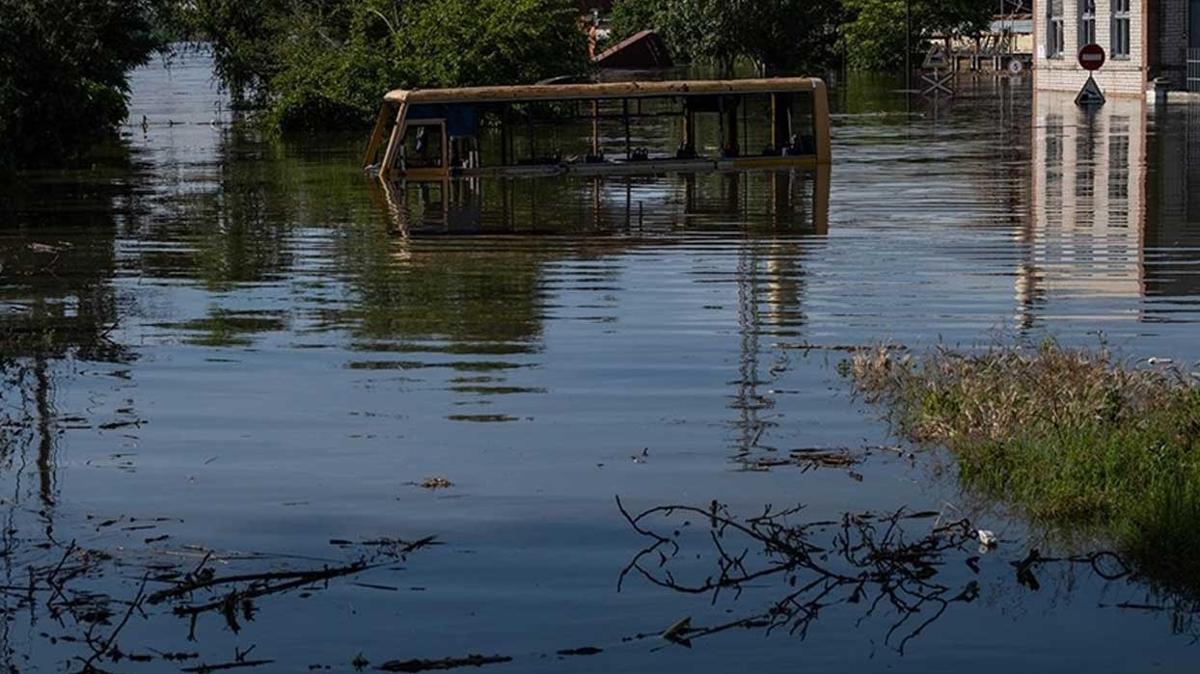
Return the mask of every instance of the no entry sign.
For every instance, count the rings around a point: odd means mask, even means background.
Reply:
[[[1078,59],[1080,66],[1086,70],[1091,71],[1099,70],[1104,64],[1106,60],[1106,53],[1103,47],[1097,44],[1089,44],[1084,46],[1079,50]]]
[[[1078,59],[1080,66],[1089,72],[1089,77],[1076,99],[1076,104],[1082,107],[1097,107],[1105,104],[1105,97],[1091,73],[1100,69],[1106,61],[1106,54],[1104,48],[1097,44],[1089,44],[1084,46],[1079,50]]]

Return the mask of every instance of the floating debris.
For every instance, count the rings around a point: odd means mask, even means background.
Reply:
[[[866,345],[840,344],[827,345],[825,344],[816,344],[805,342],[800,343],[778,343],[773,345],[775,348],[787,350],[812,351],[828,351],[852,353],[870,351],[881,347]],[[885,346],[884,348],[895,350],[902,350],[905,348],[900,346]]]
[[[846,449],[831,450],[812,448],[790,450],[789,455],[794,463],[798,463],[824,467],[844,467],[856,465],[862,462],[862,458],[854,456]]]
[[[998,545],[998,539],[996,535],[993,531],[980,529],[976,533],[977,537],[980,543],[980,552],[985,553],[996,548]]]
[[[214,665],[201,665],[182,669],[179,671],[195,674],[208,674],[212,672],[238,669],[253,668],[274,664],[274,660],[249,660],[247,661],[238,661]]]
[[[676,642],[680,642],[684,641],[683,636],[691,630],[691,616],[679,620],[671,625],[662,633],[661,637],[666,640]]]
[[[422,488],[430,490],[445,489],[452,487],[453,483],[447,478],[440,476],[431,476],[433,477],[428,477],[421,481],[418,486]]]
[[[979,591],[975,580],[962,585],[938,578],[946,556],[964,552],[977,535],[965,519],[939,526],[920,539],[908,538],[900,522],[910,517],[928,518],[929,512],[911,513],[904,508],[891,514],[847,513],[838,521],[793,522],[804,506],[779,510],[768,507],[752,517],[737,518],[722,504],[714,503],[705,508],[678,504],[657,506],[635,515],[626,510],[618,497],[618,508],[632,528],[648,542],[619,575],[618,588],[632,575],[658,586],[691,595],[716,595],[749,587],[763,587],[769,577],[776,578],[785,597],[754,613],[713,625],[693,626],[689,617],[677,622],[661,634],[663,638],[687,647],[691,641],[737,628],[779,629],[802,636],[828,605],[862,603],[871,595],[878,596],[866,613],[872,615],[876,606],[894,606],[893,626],[884,642],[902,652],[905,644],[922,632],[923,625],[906,625],[908,617],[928,607],[938,606],[934,620],[951,604],[972,602]],[[687,578],[670,570],[674,560],[692,560],[694,551],[667,527],[678,529],[678,518],[707,517],[711,535],[695,538],[712,543],[716,572]],[[751,554],[757,546],[762,546],[762,555]],[[815,539],[826,536],[832,543]]]
[[[770,456],[753,459],[744,456],[739,459],[748,471],[766,471],[772,468],[784,466],[800,466],[804,472],[819,468],[850,468],[864,462],[867,449],[857,453],[847,448],[830,449],[822,448],[802,448],[789,451],[787,456]]]
[[[468,667],[480,667],[491,664],[498,664],[511,662],[513,658],[504,656],[492,656],[470,655],[464,658],[448,658],[437,660],[414,659],[405,661],[395,660],[386,662],[378,667],[378,671],[389,672],[409,672],[440,671]]]
[[[32,242],[27,245],[27,249],[34,253],[51,254],[57,254],[62,252],[65,248],[69,248],[71,245],[61,241],[58,246],[51,245],[33,242]]]
[[[590,656],[599,654],[603,652],[603,649],[595,647],[580,647],[582,648],[566,649],[557,651],[557,655],[564,656]]]

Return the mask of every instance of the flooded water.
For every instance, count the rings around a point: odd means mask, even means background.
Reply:
[[[893,342],[916,348],[1055,338],[1071,344],[1107,344],[1129,358],[1196,363],[1200,287],[1200,140],[1193,108],[1115,100],[1091,117],[1019,80],[963,82],[959,98],[934,104],[860,81],[838,93],[831,172],[493,180],[436,185],[381,185],[359,172],[360,134],[277,143],[231,123],[202,55],[138,71],[122,150],[88,170],[29,174],[5,189],[0,234],[0,306],[15,365],[2,400],[12,418],[0,479],[5,520],[0,661],[14,671],[79,671],[111,634],[126,657],[102,661],[106,671],[170,671],[229,663],[270,671],[345,670],[407,660],[500,656],[495,671],[1062,671],[1180,671],[1195,661],[1197,629],[1187,601],[1128,578],[1105,580],[1101,562],[1042,564],[1032,584],[1013,569],[1041,540],[1017,519],[959,489],[948,457],[899,449],[879,411],[854,400],[836,367],[851,347]],[[731,531],[723,558],[703,514],[678,511],[639,524],[683,545],[679,557],[636,556],[656,539],[638,533],[623,516],[616,499],[631,513],[672,504],[708,510],[715,499],[738,517],[804,504],[789,522],[867,522],[844,514],[938,513],[899,521],[908,542],[963,516],[1002,539],[987,555],[965,545],[929,557],[934,578],[897,562],[857,591],[807,567],[750,579],[739,592],[702,592],[706,577],[770,562],[769,550]],[[188,606],[141,605],[135,597],[179,581],[143,572],[183,566],[190,576],[339,568],[362,561],[363,569],[205,608],[198,589]],[[810,529],[820,568],[877,565],[839,550],[851,535],[834,524]],[[711,631],[683,645],[658,636],[683,618]],[[101,620],[71,611],[102,594],[113,599]],[[71,570],[88,592],[70,601],[55,590]],[[28,590],[34,567],[49,569],[46,591]],[[869,536],[894,535],[885,520]],[[437,545],[405,546],[432,535]]]

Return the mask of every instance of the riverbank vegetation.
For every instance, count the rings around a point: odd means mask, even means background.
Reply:
[[[1049,342],[1033,349],[997,348],[976,354],[940,350],[921,358],[885,348],[858,354],[844,364],[844,371],[867,400],[887,406],[899,432],[915,442],[946,446],[955,456],[964,486],[986,497],[1000,499],[1037,523],[1081,537],[1110,541],[1151,577],[1200,589],[1194,561],[1200,553],[1200,536],[1194,526],[1200,519],[1200,389],[1187,373],[1156,367],[1136,367],[1116,360],[1105,350],[1068,349]]]
[[[68,3],[39,0],[0,0],[0,166],[49,164],[74,155],[113,135],[116,127],[127,115],[128,72],[147,61],[167,42],[160,29],[169,23],[174,4],[173,0],[78,0]]]

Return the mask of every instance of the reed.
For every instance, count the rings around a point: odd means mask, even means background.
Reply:
[[[976,493],[1003,501],[1037,524],[1100,539],[1117,547],[1145,573],[1169,584],[1200,588],[1200,572],[1193,563],[1200,553],[1200,388],[1187,372],[1121,362],[1105,349],[1070,349],[1049,341],[1033,348],[998,347],[977,353],[939,349],[919,357],[884,348],[857,353],[842,364],[842,371],[866,400],[885,406],[901,434],[917,443],[947,447],[956,457],[963,485]]]

